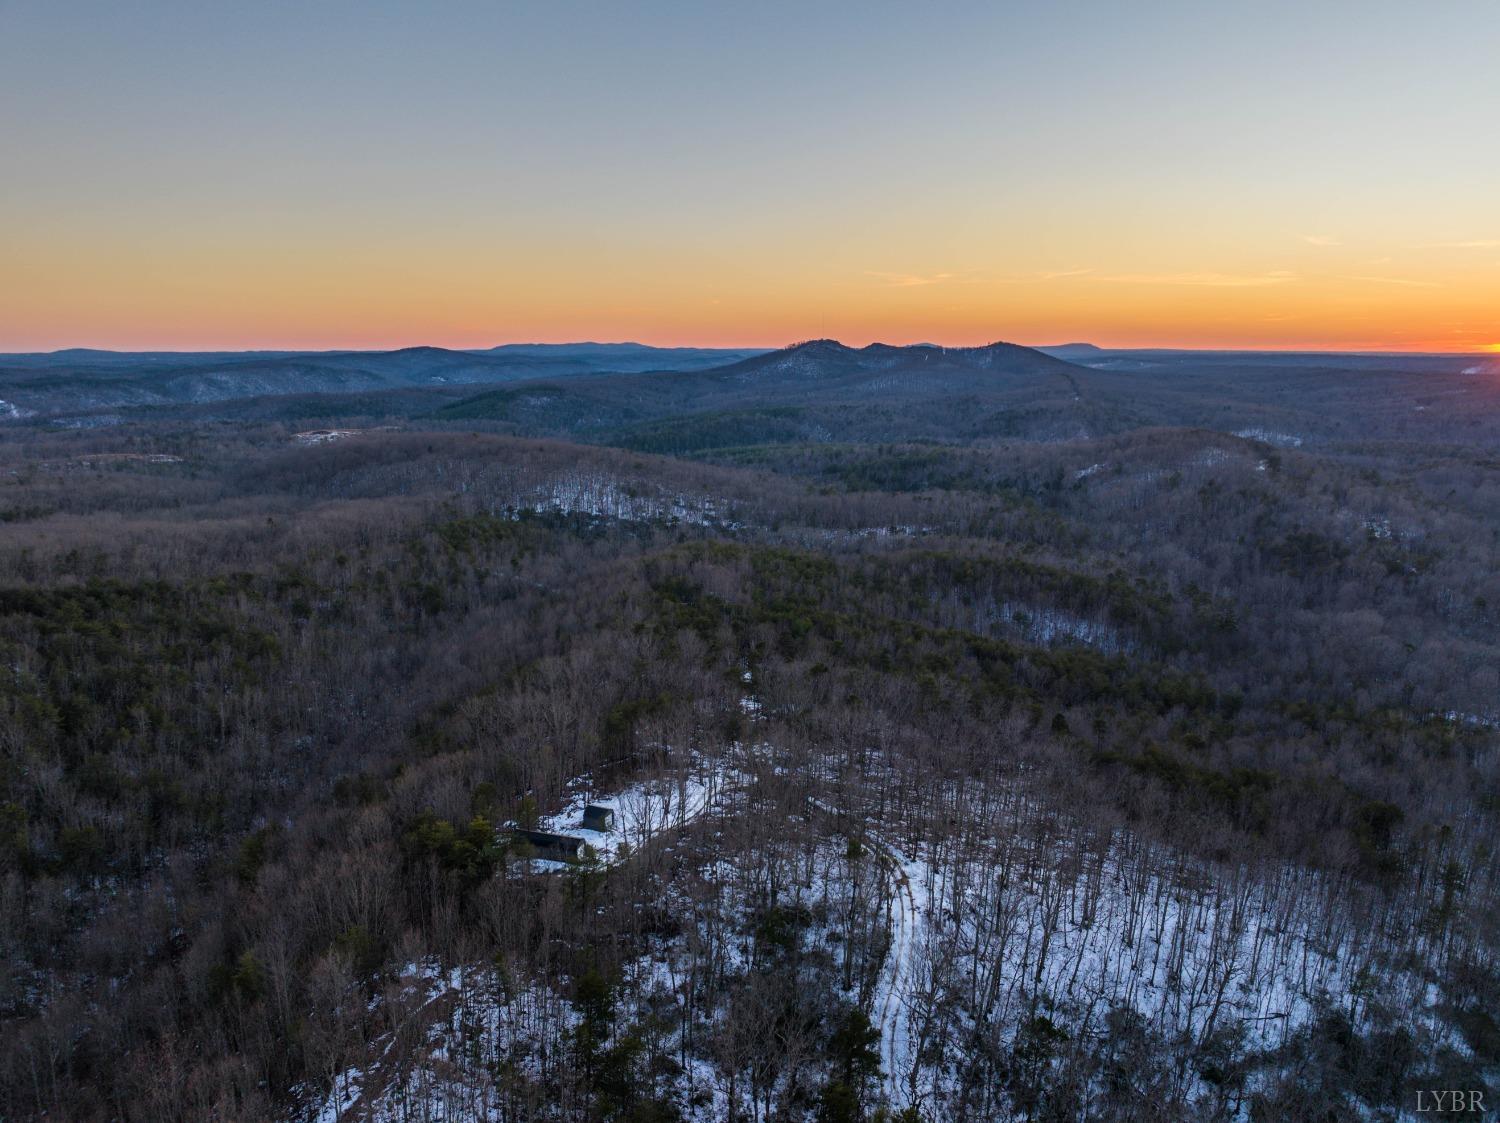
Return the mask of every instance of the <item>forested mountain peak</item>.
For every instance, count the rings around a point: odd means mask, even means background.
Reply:
[[[973,371],[999,371],[1017,373],[1066,370],[1072,365],[1028,347],[1001,341],[974,347],[947,347],[930,344],[894,345],[876,342],[857,349],[833,339],[814,339],[718,368],[723,372],[749,376],[785,374],[810,378],[826,378],[879,371],[911,373]]]

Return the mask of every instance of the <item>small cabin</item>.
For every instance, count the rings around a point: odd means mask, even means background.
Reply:
[[[584,809],[581,824],[583,829],[601,832],[608,832],[613,829],[615,821],[615,813],[613,809],[604,805],[589,804]]]
[[[517,841],[524,842],[534,850],[536,857],[564,861],[579,861],[583,859],[585,843],[583,839],[573,836],[526,829],[515,829],[512,837]]]

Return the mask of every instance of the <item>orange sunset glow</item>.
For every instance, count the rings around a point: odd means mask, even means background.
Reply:
[[[8,156],[0,200],[0,351],[88,346],[126,349],[475,347],[520,340],[632,339],[658,344],[773,346],[817,335],[857,342],[1094,341],[1101,345],[1491,351],[1500,332],[1500,155],[1473,140],[1493,126],[1489,57],[1456,9],[1410,29],[1405,22],[1302,12],[1295,35],[1264,17],[1167,6],[1129,15],[1091,4],[1089,20],[974,5],[938,21],[900,12],[866,23],[834,14],[783,10],[464,8],[425,18],[404,9],[366,20],[358,6],[334,4],[307,11],[214,13],[176,6],[0,7],[0,145]],[[1388,73],[1427,38],[1443,43],[1446,65],[1415,89],[1388,82]],[[1199,58],[1236,43],[1211,69]],[[1065,58],[1040,49],[1065,40]]]

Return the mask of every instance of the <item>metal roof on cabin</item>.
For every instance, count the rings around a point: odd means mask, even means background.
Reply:
[[[532,843],[544,845],[574,848],[581,848],[584,844],[584,840],[575,836],[517,828],[513,833]]]

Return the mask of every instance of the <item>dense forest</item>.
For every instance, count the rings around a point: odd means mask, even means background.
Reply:
[[[855,350],[820,341],[711,368],[348,392],[80,409],[13,419],[0,435],[0,1119],[363,1120],[1326,1120],[1403,1118],[1422,1089],[1483,1089],[1500,1105],[1500,869],[1500,374],[1452,362],[1105,356],[1090,367],[1019,348]],[[608,830],[581,827],[585,804],[614,812]],[[559,861],[547,835],[581,840]]]

